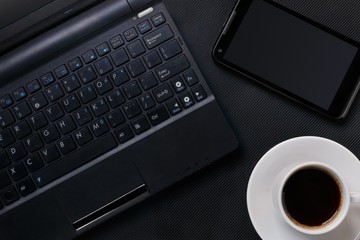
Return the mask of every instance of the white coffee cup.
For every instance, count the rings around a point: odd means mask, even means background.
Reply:
[[[280,172],[276,179],[275,184],[273,188],[273,201],[275,208],[279,213],[286,223],[298,231],[303,233],[311,235],[318,235],[327,233],[333,230],[339,226],[343,221],[348,214],[349,208],[351,203],[360,203],[360,193],[350,193],[348,187],[344,178],[339,174],[337,170],[330,166],[324,163],[318,162],[308,162],[306,163],[293,165]],[[317,169],[328,174],[330,176],[337,182],[340,192],[341,198],[339,208],[337,209],[337,213],[324,224],[320,226],[307,226],[298,222],[290,216],[287,210],[284,202],[284,198],[283,194],[284,188],[290,177],[297,172],[304,169]]]

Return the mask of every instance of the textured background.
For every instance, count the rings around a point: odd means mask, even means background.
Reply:
[[[258,84],[235,75],[214,64],[211,55],[211,49],[217,38],[228,15],[235,4],[237,0],[163,0],[199,65],[212,90],[237,134],[241,144],[239,151],[192,176],[135,207],[121,214],[81,237],[84,240],[155,239],[260,239],[251,224],[246,205],[246,190],[249,177],[257,162],[265,152],[278,143],[293,137],[305,135],[314,135],[329,138],[342,144],[360,157],[360,100],[358,96],[346,119],[339,122],[329,120],[264,88]],[[340,32],[360,42],[360,2],[356,0],[277,0],[282,4]]]

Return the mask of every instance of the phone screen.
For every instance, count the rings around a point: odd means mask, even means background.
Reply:
[[[222,58],[234,68],[259,80],[272,87],[298,99],[301,99],[327,111],[335,105],[334,100],[339,96],[340,88],[346,86],[342,83],[347,79],[351,67],[358,52],[358,47],[295,16],[263,0],[253,0],[248,6],[241,19],[240,23],[230,29],[232,35],[223,49]]]

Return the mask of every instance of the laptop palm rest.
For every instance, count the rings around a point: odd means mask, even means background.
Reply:
[[[63,207],[73,225],[74,229],[81,233],[82,231],[92,227],[103,221],[112,215],[121,211],[148,197],[200,169],[237,148],[238,142],[232,130],[227,123],[219,107],[215,101],[210,101],[205,105],[175,122],[161,129],[124,149],[62,184],[55,190],[59,204]]]

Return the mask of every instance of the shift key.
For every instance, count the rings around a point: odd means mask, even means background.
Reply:
[[[159,77],[160,81],[164,81],[169,79],[180,73],[190,67],[190,65],[185,55],[181,55],[181,56],[172,60],[167,63],[156,69],[156,72]]]

